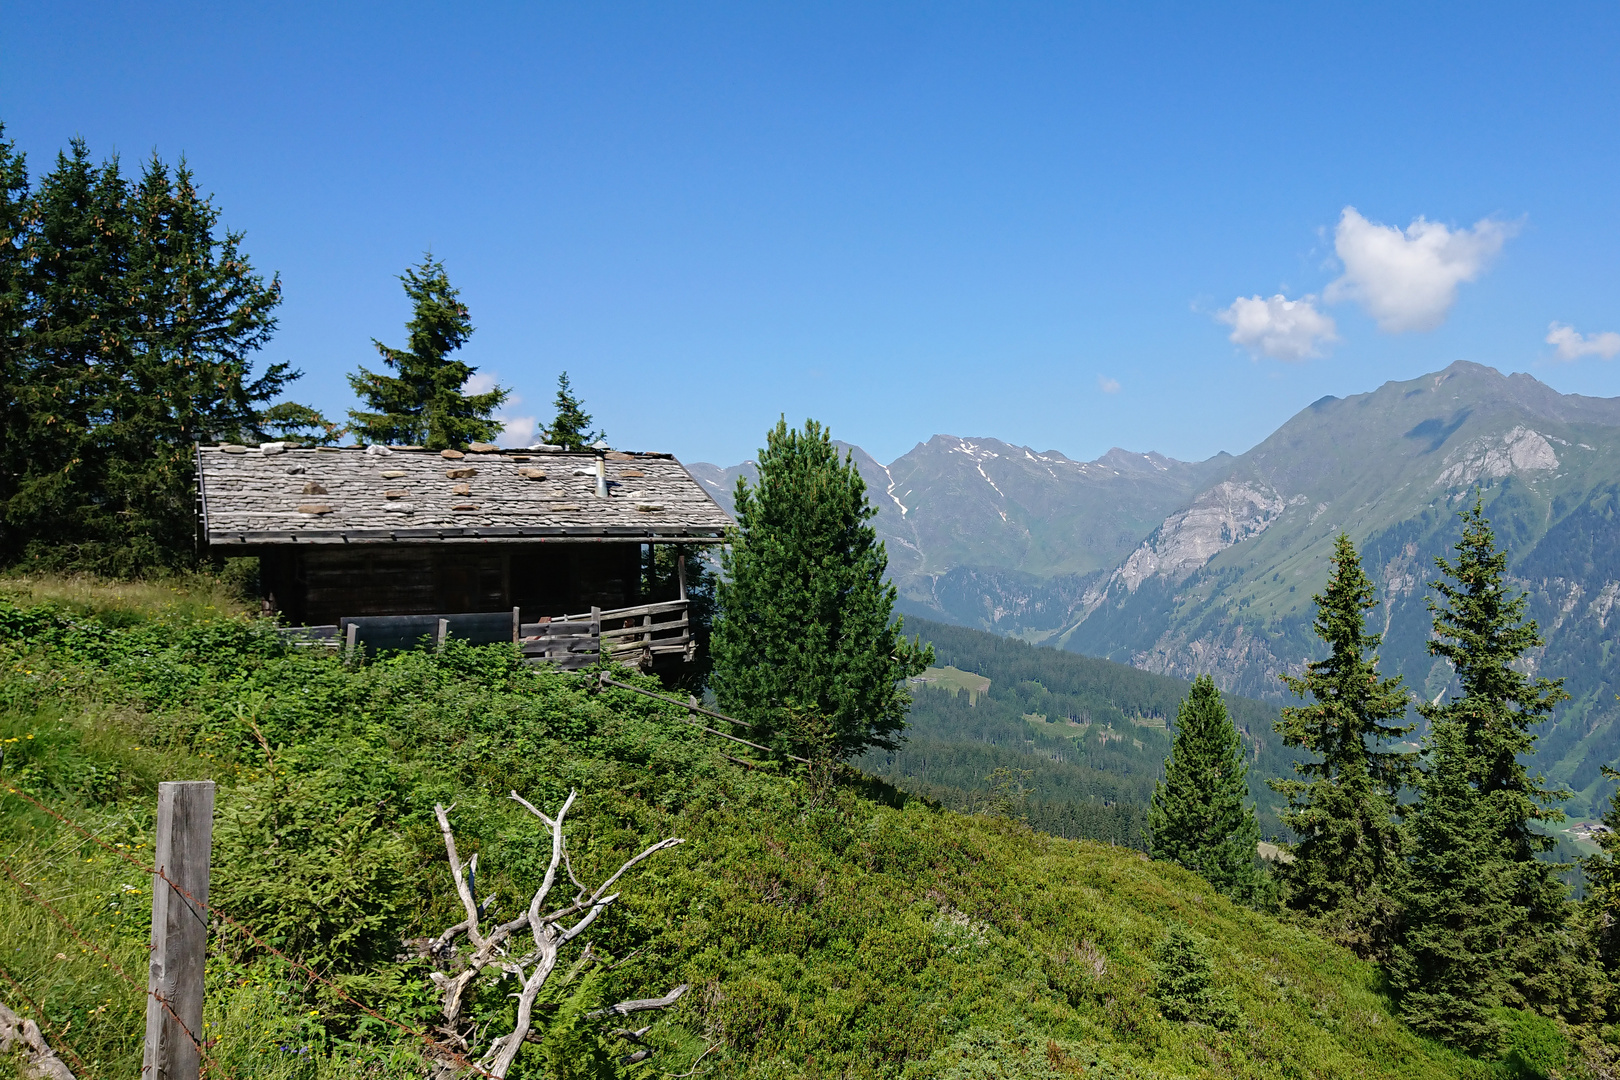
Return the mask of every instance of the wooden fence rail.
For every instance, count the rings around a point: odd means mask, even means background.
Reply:
[[[294,645],[347,651],[405,649],[429,642],[441,646],[451,637],[479,645],[511,640],[528,659],[571,670],[591,666],[605,659],[645,668],[662,658],[691,660],[696,652],[687,600],[682,599],[615,609],[594,608],[588,613],[521,622],[520,612],[349,617],[334,625],[282,628],[281,634]]]

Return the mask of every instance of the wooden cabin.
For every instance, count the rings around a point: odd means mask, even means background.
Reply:
[[[646,453],[512,451],[476,444],[473,453],[385,447],[303,448],[273,443],[255,447],[226,445],[198,447],[197,468],[201,535],[211,554],[258,556],[264,610],[293,626],[321,627],[335,637],[379,642],[424,624],[444,634],[510,621],[515,639],[537,655],[550,656],[552,639],[589,637],[594,622],[598,646],[614,653],[633,638],[646,659],[690,648],[690,634],[676,635],[670,623],[685,625],[684,583],[670,596],[651,596],[643,571],[650,544],[714,544],[732,521],[672,455]],[[612,638],[631,624],[660,630]]]

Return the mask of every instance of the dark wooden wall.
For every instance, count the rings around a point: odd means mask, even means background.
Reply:
[[[510,611],[520,606],[523,620],[587,612],[591,607],[616,608],[640,603],[642,547],[635,543],[540,543],[488,545],[345,545],[260,548],[261,581],[266,603],[291,624],[328,625],[348,616]]]

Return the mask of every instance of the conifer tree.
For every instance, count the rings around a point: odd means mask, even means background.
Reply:
[[[767,436],[754,485],[740,478],[736,491],[737,526],[721,556],[722,576],[717,589],[719,614],[713,629],[713,687],[723,707],[754,725],[757,739],[812,759],[845,760],[870,747],[892,748],[910,707],[903,680],[922,672],[933,659],[932,649],[902,637],[902,622],[893,618],[896,588],[884,580],[887,553],[868,522],[877,512],[867,501],[864,483],[850,455],[841,462],[827,430],[809,420],[802,431],[790,430],[783,419]]]
[[[1466,724],[1455,711],[1437,719],[1427,741],[1432,760],[1421,782],[1422,807],[1411,822],[1413,856],[1403,897],[1405,929],[1394,949],[1390,972],[1391,984],[1400,992],[1401,1017],[1418,1031],[1471,1051],[1492,1044],[1497,1033],[1491,1010],[1502,1003],[1509,989],[1510,939],[1517,930],[1512,901],[1514,875],[1502,853],[1497,810],[1474,783],[1474,765],[1466,745]]]
[[[1259,905],[1267,901],[1269,882],[1257,864],[1258,822],[1253,805],[1249,801],[1242,741],[1211,676],[1198,676],[1178,709],[1171,757],[1164,762],[1165,777],[1156,784],[1149,809],[1150,853],[1154,859],[1173,862],[1199,874],[1227,896],[1244,904]]]
[[[1364,956],[1385,956],[1399,917],[1397,886],[1402,866],[1402,834],[1394,819],[1400,788],[1410,774],[1412,755],[1380,749],[1380,744],[1407,734],[1412,726],[1393,723],[1406,713],[1407,701],[1399,677],[1383,679],[1377,671],[1381,635],[1366,632],[1365,615],[1377,606],[1374,589],[1347,534],[1336,539],[1329,585],[1316,599],[1315,633],[1330,649],[1327,659],[1307,663],[1304,677],[1281,676],[1291,691],[1312,704],[1284,709],[1276,727],[1285,744],[1315,753],[1320,760],[1295,763],[1296,771],[1309,779],[1273,780],[1270,786],[1290,798],[1282,820],[1300,839],[1292,848],[1293,861],[1278,866],[1289,907],[1306,914],[1330,935]]]
[[[554,402],[556,413],[551,425],[545,430],[549,442],[571,451],[580,451],[605,438],[604,432],[591,430],[592,416],[583,411],[583,404],[574,394],[568,373],[564,371],[559,375],[557,392]]]
[[[9,559],[26,556],[42,568],[74,565],[106,571],[108,559],[116,559],[122,531],[106,481],[112,449],[107,437],[120,374],[127,369],[132,336],[124,277],[128,267],[130,228],[126,185],[115,159],[97,167],[83,141],[76,138],[38,185],[29,209],[29,228],[23,251],[23,377],[16,389],[20,428],[7,432],[10,453],[22,462],[4,512]]]
[[[188,563],[193,557],[192,441],[236,437],[255,431],[259,407],[298,374],[275,363],[255,377],[252,360],[274,329],[280,282],[262,282],[240,249],[240,233],[217,234],[218,212],[198,191],[185,164],[173,173],[154,155],[137,184],[125,181],[116,158],[96,166],[82,140],[75,140],[23,205],[17,195],[28,187],[21,157],[0,148],[0,364],[5,382],[4,438],[0,440],[0,560],[119,574]]]
[[[490,414],[507,399],[509,391],[498,387],[480,394],[465,394],[463,388],[476,369],[450,355],[466,343],[473,331],[468,310],[450,284],[443,263],[428,254],[420,266],[408,269],[400,279],[413,305],[413,316],[407,324],[408,348],[399,350],[374,339],[373,344],[395,376],[373,372],[362,366],[348,381],[370,411],[350,411],[354,431],[368,442],[418,444],[437,450],[465,448],[470,442],[492,440],[503,428]]]
[[[1620,788],[1616,788],[1602,817],[1602,823],[1607,829],[1594,838],[1600,849],[1599,853],[1581,860],[1586,883],[1585,916],[1598,960],[1611,974],[1620,971]],[[1605,765],[1601,772],[1607,780],[1620,780],[1620,773]]]
[[[1417,849],[1408,877],[1404,938],[1395,950],[1391,976],[1409,1019],[1420,1029],[1469,1047],[1489,1034],[1479,1028],[1478,1007],[1495,1005],[1571,1007],[1589,974],[1569,951],[1567,890],[1557,875],[1564,867],[1536,859],[1556,842],[1531,828],[1533,822],[1557,823],[1564,815],[1551,805],[1568,794],[1548,789],[1542,776],[1531,776],[1522,761],[1534,751],[1533,731],[1566,696],[1560,680],[1531,677],[1513,666],[1544,643],[1535,622],[1523,619],[1527,600],[1506,585],[1506,554],[1498,549],[1480,499],[1461,515],[1463,529],[1454,560],[1436,559],[1442,577],[1430,583],[1440,599],[1430,601],[1435,626],[1428,650],[1450,662],[1460,690],[1447,701],[1419,705],[1419,712],[1430,724],[1431,766],[1412,817]],[[1494,978],[1481,984],[1475,975],[1476,927],[1490,940]],[[1466,869],[1490,880],[1476,889],[1460,888],[1457,874]]]
[[[5,524],[5,511],[16,492],[18,480],[27,467],[26,435],[31,425],[23,400],[24,386],[28,379],[24,339],[26,294],[24,252],[30,220],[30,185],[24,156],[4,134],[4,125],[0,122],[0,558],[12,547]]]
[[[106,437],[114,444],[107,476],[137,564],[163,563],[168,554],[187,550],[193,531],[193,443],[256,438],[262,407],[300,375],[285,363],[272,363],[255,376],[254,357],[274,333],[281,290],[278,276],[265,283],[241,252],[242,233],[218,230],[219,211],[196,189],[194,175],[183,159],[173,172],[154,154],[130,194],[129,266],[124,281],[130,318],[128,360],[110,409]]]

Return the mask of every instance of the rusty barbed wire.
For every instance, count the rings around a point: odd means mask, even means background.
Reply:
[[[156,866],[149,866],[99,837],[86,828],[25,792],[8,785],[7,792],[18,796],[145,874],[161,879],[179,895],[230,926],[258,946],[327,987],[337,997],[373,1017],[419,1039],[434,1051],[489,1080],[500,1080],[494,1074],[483,1068],[456,1050],[415,1027],[381,1013],[348,994],[337,984],[306,964],[272,945],[240,920],[196,898]]]

